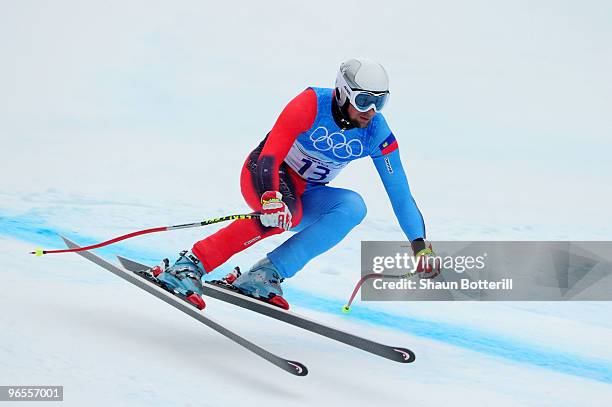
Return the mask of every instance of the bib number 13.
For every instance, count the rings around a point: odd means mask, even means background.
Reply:
[[[313,166],[313,162],[310,160],[302,157],[301,161],[305,164],[299,169],[298,173],[303,177],[307,177],[305,179],[309,181],[313,181],[318,182],[323,181],[329,174],[331,170],[329,168],[319,165]]]

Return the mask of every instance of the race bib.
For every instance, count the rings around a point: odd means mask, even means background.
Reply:
[[[310,182],[323,183],[327,183],[337,176],[340,171],[349,163],[347,162],[336,162],[323,159],[316,157],[309,153],[296,141],[292,146],[284,161],[304,179]]]

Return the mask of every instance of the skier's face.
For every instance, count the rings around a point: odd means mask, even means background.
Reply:
[[[348,113],[350,121],[357,127],[364,128],[368,126],[371,120],[376,114],[374,107],[366,112],[361,112],[356,109],[349,103],[348,106]]]

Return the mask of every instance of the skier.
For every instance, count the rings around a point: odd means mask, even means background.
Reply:
[[[422,216],[413,198],[401,163],[397,141],[380,112],[389,99],[388,76],[382,65],[369,59],[359,58],[346,61],[340,65],[334,89],[309,87],[288,103],[263,141],[248,156],[241,172],[241,191],[248,205],[260,215],[259,219],[237,220],[214,234],[195,243],[191,251],[183,251],[171,268],[168,262],[154,270],[158,280],[171,289],[179,292],[196,305],[203,307],[201,278],[237,253],[270,236],[288,231],[296,233],[258,262],[246,273],[231,273],[223,280],[241,292],[287,309],[289,305],[282,296],[281,281],[294,275],[312,259],[337,245],[366,216],[366,206],[361,196],[353,191],[327,185],[352,160],[370,156],[383,183],[401,228],[410,241],[415,257],[433,256],[432,248],[425,243],[425,228]],[[440,272],[423,261],[418,270],[420,277],[432,278]]]

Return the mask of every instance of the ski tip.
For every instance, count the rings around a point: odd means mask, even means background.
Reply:
[[[286,361],[287,365],[287,367],[285,370],[297,376],[305,376],[308,374],[308,370],[305,365],[299,362],[295,361]]]
[[[395,352],[393,359],[401,363],[411,363],[415,361],[416,357],[414,353],[410,350],[406,348],[395,347],[391,349]]]

